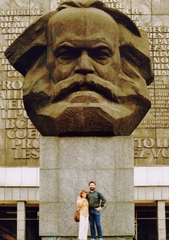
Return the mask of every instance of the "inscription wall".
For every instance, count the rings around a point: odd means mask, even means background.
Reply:
[[[32,22],[44,14],[55,9],[60,1],[48,0],[44,1],[36,0],[6,0],[0,3],[0,94],[0,166],[39,166],[39,133],[35,128],[27,116],[23,106],[22,95],[23,78],[8,62],[4,55],[6,49]],[[135,165],[145,166],[160,165],[169,165],[169,28],[168,24],[169,20],[169,7],[168,0],[104,0],[106,4],[123,12],[129,16],[136,24],[140,28],[146,31],[149,39],[151,56],[155,77],[155,81],[149,86],[149,90],[152,104],[152,108],[133,133],[135,140]]]
[[[25,112],[22,98],[22,94],[23,79],[22,75],[13,68],[5,57],[4,52],[9,45],[34,21],[41,16],[57,7],[57,1],[41,1],[37,0],[35,1],[23,0],[25,1],[17,0],[7,0],[0,3],[0,77],[0,157],[0,166],[39,166],[39,132],[35,128],[27,116],[26,112]]]

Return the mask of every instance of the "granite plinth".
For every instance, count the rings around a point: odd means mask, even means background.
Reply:
[[[40,177],[40,236],[52,237],[71,238],[77,237],[78,231],[78,223],[74,222],[73,215],[76,208],[76,202],[79,192],[83,189],[88,189],[88,183],[91,179],[96,181],[98,190],[103,193],[107,200],[106,206],[102,209],[101,216],[101,220],[104,237],[112,236],[117,239],[126,236],[130,237],[134,235],[134,186],[133,174],[134,154],[133,137],[71,137],[66,138],[52,137],[41,137]]]

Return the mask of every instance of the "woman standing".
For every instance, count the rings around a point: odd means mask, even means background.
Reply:
[[[87,193],[89,193],[85,190],[82,190],[79,195],[78,199],[77,200],[77,206],[80,210],[80,214],[79,229],[78,239],[81,240],[87,240],[88,228],[89,209],[88,211],[89,206],[88,201],[86,197],[87,197]]]

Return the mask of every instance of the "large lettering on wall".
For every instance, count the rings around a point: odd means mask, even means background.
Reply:
[[[41,3],[39,1],[25,4],[18,0],[11,1],[6,0],[5,3],[1,2],[0,5],[0,84],[0,152],[1,156],[0,161],[0,166],[39,166],[39,133],[28,118],[24,109],[22,98],[22,92],[23,78],[8,62],[4,55],[6,49],[35,19],[44,14],[55,9],[60,1],[52,1],[46,0]],[[117,9],[128,15],[136,24],[140,28],[147,32],[149,40],[151,56],[155,77],[155,81],[149,86],[149,90],[152,106],[148,113],[137,128],[133,133],[135,140],[135,165],[141,166],[152,165],[169,165],[169,84],[169,25],[168,27],[169,12],[166,6],[160,5],[160,1],[153,5],[150,0],[142,0],[144,1],[134,0],[129,1],[123,0],[105,0],[104,2],[109,6]]]
[[[33,19],[44,14],[44,9],[36,9],[32,10],[28,9],[12,9],[8,10],[0,10],[0,32],[1,36],[0,53],[0,60],[1,64],[0,71],[1,76],[0,81],[0,118],[1,116],[0,125],[0,133],[1,137],[0,146],[0,154],[1,152],[0,165],[3,166],[24,166],[22,165],[31,166],[39,166],[39,132],[35,128],[27,116],[24,107],[22,98],[23,96],[22,90],[23,82],[23,78],[8,62],[3,53],[10,44],[29,26]]]
[[[168,165],[169,153],[169,138],[136,138],[135,141],[135,165],[139,165],[143,166],[148,165]]]

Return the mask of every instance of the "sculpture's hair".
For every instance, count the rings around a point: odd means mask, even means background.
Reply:
[[[141,36],[139,31],[135,24],[134,23],[128,16],[117,10],[106,6],[107,5],[98,0],[91,0],[81,1],[73,0],[71,1],[65,1],[59,5],[58,9],[56,10],[60,11],[64,9],[72,7],[77,8],[89,8],[91,7],[99,9],[105,12],[111,16],[117,23],[117,24],[121,24],[125,27],[135,35],[139,37]]]

